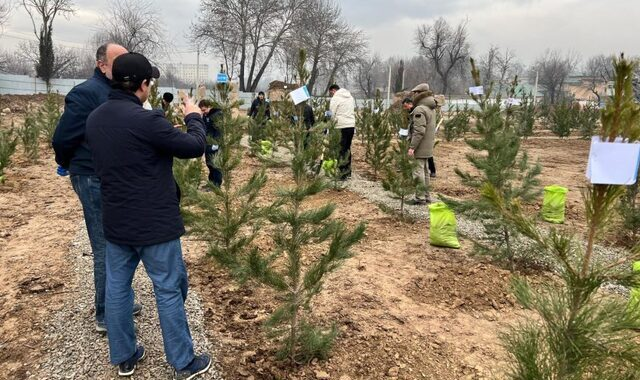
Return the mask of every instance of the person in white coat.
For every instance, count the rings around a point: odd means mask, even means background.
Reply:
[[[339,168],[341,175],[341,180],[348,180],[351,176],[351,145],[355,130],[355,100],[348,90],[341,89],[338,85],[334,84],[329,87],[329,93],[331,97],[329,108],[332,117],[336,122],[336,128],[341,131],[340,163]]]

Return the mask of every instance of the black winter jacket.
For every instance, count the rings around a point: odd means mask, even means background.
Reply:
[[[94,175],[95,171],[91,158],[91,153],[85,137],[85,130],[87,118],[91,112],[106,101],[111,90],[110,81],[100,70],[96,68],[91,78],[75,86],[65,97],[65,108],[56,128],[52,141],[52,145],[54,149],[56,162],[61,166],[68,169],[71,174],[88,175]]]
[[[101,181],[104,233],[107,240],[116,244],[142,246],[158,244],[179,238],[185,231],[179,208],[179,190],[172,174],[173,157],[184,158],[195,158],[203,155],[205,148],[205,127],[201,116],[195,112],[184,117],[188,130],[186,134],[175,127],[157,110],[145,110],[136,95],[115,89],[110,95],[108,101],[92,112],[87,121],[87,139],[91,150],[96,172]]]

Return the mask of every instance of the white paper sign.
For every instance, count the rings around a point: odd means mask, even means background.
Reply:
[[[506,104],[509,106],[520,106],[521,104],[521,99],[513,98],[507,98],[506,100]]]
[[[470,94],[478,96],[479,95],[484,95],[484,93],[483,86],[476,86],[474,87],[469,87],[469,92]]]
[[[290,93],[291,98],[295,105],[297,105],[302,102],[307,100],[311,97],[307,88],[306,85],[305,85],[291,92]]]
[[[624,143],[619,139],[612,143],[601,141],[599,136],[594,136],[592,139],[586,175],[592,184],[631,185],[637,181],[638,168],[640,167],[640,143]]]
[[[408,136],[409,132],[409,130],[407,129],[400,129],[399,132],[399,136],[404,137]]]

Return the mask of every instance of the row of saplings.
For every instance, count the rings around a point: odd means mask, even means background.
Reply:
[[[21,126],[15,127],[15,120],[12,120],[9,128],[1,128],[2,120],[0,120],[0,185],[6,181],[5,170],[12,163],[12,157],[15,153],[19,142],[22,148],[25,159],[29,162],[36,162],[40,155],[40,145],[43,141],[49,146],[59,119],[61,115],[61,100],[60,95],[50,92],[46,96],[45,101],[40,107],[28,109],[24,122]]]
[[[525,212],[525,205],[539,197],[540,164],[530,164],[526,153],[519,151],[523,137],[517,130],[519,113],[527,111],[517,107],[501,108],[499,104],[487,101],[491,91],[484,97],[474,97],[480,110],[474,112],[475,124],[473,137],[466,140],[476,153],[467,155],[477,174],[456,171],[465,184],[478,190],[479,198],[472,201],[444,200],[451,208],[464,215],[481,221],[485,229],[485,238],[474,242],[480,252],[488,253],[515,269],[531,263],[532,256],[541,261],[559,277],[543,286],[532,287],[525,278],[515,276],[513,291],[520,304],[537,316],[513,327],[502,336],[510,357],[507,377],[518,379],[640,379],[640,349],[637,343],[640,329],[640,303],[604,293],[603,286],[614,283],[633,289],[640,286],[640,273],[632,271],[632,263],[640,260],[640,245],[620,249],[619,259],[606,261],[595,256],[596,242],[622,220],[633,225],[629,230],[633,244],[637,244],[639,211],[637,206],[638,186],[587,185],[583,193],[587,224],[584,234],[576,234],[562,228],[539,226],[537,218]],[[303,109],[286,102],[274,105],[278,115],[269,122],[232,117],[232,108],[239,106],[229,101],[226,87],[216,96],[223,111],[220,139],[216,143],[222,148],[214,160],[224,176],[223,186],[207,192],[199,191],[202,167],[199,160],[176,160],[175,175],[183,191],[183,211],[191,233],[209,241],[208,253],[242,284],[251,281],[273,289],[280,303],[265,324],[279,344],[278,357],[296,364],[327,356],[337,334],[334,326],[312,325],[312,298],[321,291],[324,277],[352,254],[350,249],[363,237],[365,226],[361,223],[352,230],[331,217],[336,205],[328,204],[312,209],[305,200],[332,185],[339,187],[338,175],[331,169],[338,165],[323,165],[319,162],[339,162],[339,135],[329,121],[322,121],[308,131],[302,122]],[[366,148],[366,158],[375,176],[385,172],[384,184],[400,197],[413,193],[416,185],[408,174],[414,162],[407,156],[405,142],[392,143],[392,137],[400,126],[404,127],[407,118],[396,111],[383,112],[379,99],[373,107],[359,115],[360,133]],[[600,113],[600,129],[597,134],[606,142],[621,136],[628,143],[640,142],[640,106],[634,101],[631,80],[636,63],[622,58],[614,61],[616,75],[615,94]],[[290,152],[293,185],[278,188],[275,201],[266,204],[258,197],[268,181],[263,167],[246,180],[239,180],[237,171],[245,151],[241,141],[245,130],[250,136],[249,149],[268,164],[271,149],[283,148]],[[259,233],[272,236],[272,249],[266,250],[254,243]],[[474,82],[480,84],[480,75],[472,63]],[[301,65],[299,78],[304,82],[307,72]],[[325,106],[319,105],[315,108],[320,118]],[[256,130],[261,130],[260,138],[253,138]]]

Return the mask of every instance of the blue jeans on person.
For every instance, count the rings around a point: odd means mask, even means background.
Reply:
[[[105,317],[105,285],[106,281],[105,258],[105,250],[106,244],[104,236],[102,217],[102,211],[100,181],[96,175],[76,175],[72,174],[70,178],[73,188],[77,195],[82,205],[85,222],[93,254],[94,272],[95,306],[95,317],[97,322],[103,322]]]
[[[132,314],[133,300],[132,280],[137,267],[141,259],[153,284],[167,361],[176,369],[182,369],[188,365],[194,357],[193,344],[184,307],[188,289],[188,278],[182,255],[180,239],[176,239],[163,243],[145,246],[135,246],[115,244],[107,241],[106,256],[107,281],[106,294],[106,320],[110,352],[111,364],[119,364],[131,358],[136,351],[136,339]]]

